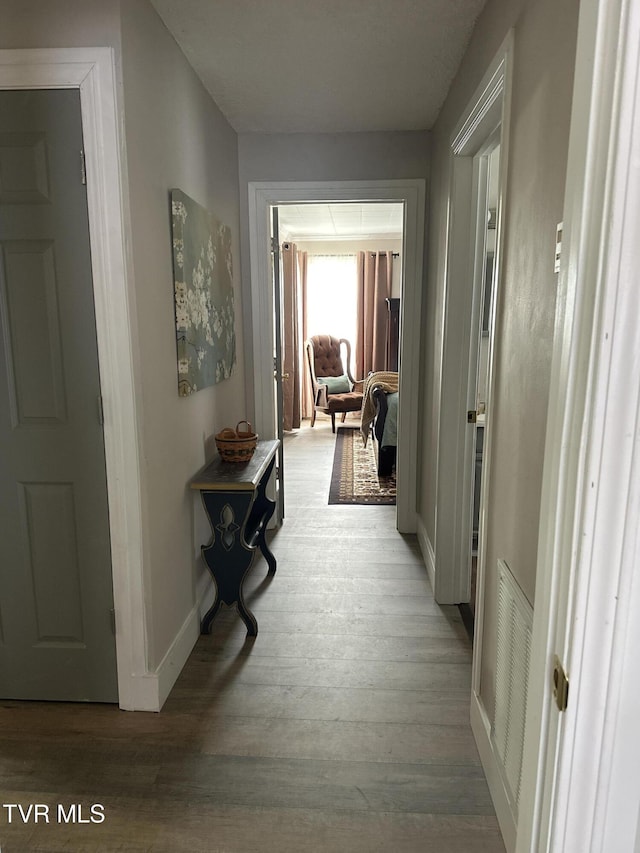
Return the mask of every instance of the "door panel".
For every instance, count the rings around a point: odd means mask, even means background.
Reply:
[[[5,337],[9,390],[13,416],[13,426],[32,424],[59,424],[66,420],[64,379],[61,357],[60,310],[52,241],[2,241],[2,257],[4,272],[3,301],[7,320]]]
[[[40,131],[33,133],[16,131],[0,133],[0,175],[2,175],[2,184],[0,188],[0,204],[45,204],[50,202],[48,171],[46,153],[46,135]],[[6,107],[2,111],[4,117]]]
[[[103,434],[98,405],[100,390],[86,196],[82,170],[82,131],[78,90],[0,92],[0,268],[0,598],[0,694],[3,698],[117,701],[115,642],[112,627],[113,595]]]
[[[29,483],[20,485],[21,534],[28,549],[26,585],[31,587],[35,609],[34,616],[35,623],[31,632],[36,644],[51,642],[72,642],[83,643],[84,638],[80,591],[81,587],[80,569],[78,558],[74,484],[70,483]]]

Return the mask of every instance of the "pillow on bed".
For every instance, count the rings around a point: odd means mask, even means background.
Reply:
[[[328,394],[336,394],[347,393],[351,391],[351,384],[347,375],[343,375],[335,377],[328,376],[326,377],[317,377],[317,383],[326,385]]]

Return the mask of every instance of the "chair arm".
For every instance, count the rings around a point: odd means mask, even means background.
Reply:
[[[327,386],[324,384],[319,384],[316,386],[315,399],[315,407],[328,408],[328,395]]]

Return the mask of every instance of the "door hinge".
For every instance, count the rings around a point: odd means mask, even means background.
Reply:
[[[82,185],[86,185],[87,181],[86,176],[86,168],[85,155],[84,150],[80,149],[80,157],[81,179]]]
[[[279,248],[279,244],[277,238],[272,236],[271,239],[271,252],[275,254],[276,253],[278,252]]]
[[[477,421],[477,414],[476,410],[471,410],[467,411],[467,423],[471,424],[475,424]]]
[[[116,625],[115,612],[115,608],[112,608],[109,610],[110,618],[111,629],[114,636],[116,635]]]
[[[98,395],[97,400],[98,421],[101,426],[104,426],[104,413],[103,400],[102,395]]]
[[[563,230],[563,221],[557,224],[556,233],[556,245],[554,259],[554,273],[560,273],[561,257],[562,248]]]
[[[569,681],[565,671],[557,655],[554,655],[553,683],[553,693],[558,709],[562,712],[567,709],[568,701]]]

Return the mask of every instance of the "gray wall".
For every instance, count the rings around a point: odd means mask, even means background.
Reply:
[[[102,46],[118,47],[120,40],[119,0],[24,0],[2,0],[0,14],[0,47],[6,49]]]
[[[487,511],[487,574],[481,694],[485,706],[492,715],[495,674],[495,621],[497,559],[505,559],[530,601],[534,599],[541,484],[557,280],[553,272],[556,224],[562,217],[579,0],[536,0],[514,3],[490,0],[479,19],[468,50],[433,132],[428,282],[425,320],[428,346],[424,354],[424,384],[426,388],[420,514],[433,543],[435,524],[435,472],[440,375],[446,223],[449,171],[449,136],[510,27],[514,27],[514,64],[503,269],[496,322],[495,395],[493,399],[493,450]]]
[[[243,188],[250,181],[303,181],[397,179],[408,178],[427,178],[429,170],[429,136],[427,132],[416,131],[400,133],[387,132],[323,134],[261,134],[243,133],[239,135],[240,181]]]
[[[159,664],[193,606],[198,582],[206,569],[194,559],[193,496],[185,486],[204,461],[213,433],[244,418],[244,372],[240,274],[237,136],[217,108],[147,0],[130,0],[122,5],[122,66],[131,227],[130,235],[135,285],[142,412],[141,435],[149,657],[151,669]],[[169,188],[180,188],[233,230],[237,364],[230,379],[185,398],[178,398],[169,198]]]
[[[391,180],[410,178],[428,179],[430,168],[430,134],[426,132],[387,133],[297,134],[240,134],[238,140],[239,160],[242,261],[243,275],[244,321],[245,329],[252,328],[250,296],[249,224],[248,219],[248,183],[261,181],[290,182]],[[253,365],[252,342],[248,334],[245,341],[247,392],[247,410],[253,413]]]

